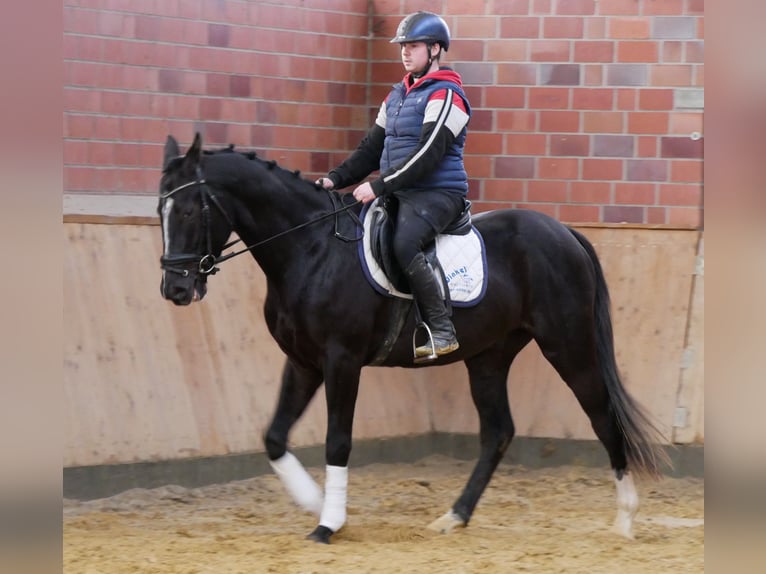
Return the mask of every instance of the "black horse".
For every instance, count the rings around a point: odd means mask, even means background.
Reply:
[[[158,209],[163,235],[161,295],[180,306],[205,297],[207,276],[217,271],[230,234],[236,232],[265,273],[268,287],[264,310],[268,328],[286,357],[277,409],[264,438],[269,461],[298,505],[319,515],[319,524],[308,538],[325,543],[346,521],[347,465],[352,445],[352,427],[361,369],[386,350],[385,357],[374,364],[414,368],[412,338],[417,316],[410,301],[401,315],[402,300],[379,294],[368,282],[359,263],[356,244],[338,239],[338,222],[360,215],[361,205],[344,203],[341,196],[253,154],[226,150],[203,151],[200,134],[183,156],[174,137],[167,137]],[[540,212],[504,209],[476,215],[472,220],[485,241],[488,281],[484,298],[472,308],[454,308],[453,319],[460,342],[460,349],[430,364],[464,361],[469,373],[471,394],[480,419],[480,457],[464,489],[450,510],[428,527],[443,532],[466,525],[515,433],[507,393],[507,375],[515,356],[533,339],[576,397],[608,453],[617,489],[616,531],[630,538],[638,500],[632,474],[658,476],[666,457],[656,428],[623,387],[616,366],[607,286],[595,250],[583,235]],[[287,448],[288,434],[324,381],[327,407],[326,476],[324,493]],[[403,316],[401,333],[391,327],[395,316]]]

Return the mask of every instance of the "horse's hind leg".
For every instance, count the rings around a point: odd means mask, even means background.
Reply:
[[[302,368],[288,359],[284,367],[280,394],[276,411],[264,438],[266,449],[272,468],[279,477],[294,500],[299,506],[319,516],[322,510],[323,502],[322,490],[294,455],[287,451],[287,443],[290,430],[303,413],[324,379],[321,373]]]
[[[428,528],[445,534],[458,526],[467,525],[481,496],[488,484],[497,466],[502,459],[514,435],[514,428],[507,393],[507,378],[511,363],[516,355],[530,340],[529,336],[521,333],[507,345],[490,349],[465,361],[469,372],[471,394],[480,418],[480,454],[479,459],[462,493],[450,511],[430,524]]]
[[[617,516],[614,523],[614,531],[628,538],[633,538],[632,523],[639,504],[637,491],[632,477],[627,470],[627,456],[624,436],[611,403],[609,392],[597,360],[596,343],[588,333],[588,329],[583,329],[568,339],[563,330],[557,330],[560,337],[555,341],[538,338],[537,342],[545,356],[572,391],[586,414],[597,437],[606,449],[615,477],[617,496]]]

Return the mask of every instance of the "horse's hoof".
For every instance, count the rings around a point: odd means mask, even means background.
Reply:
[[[430,530],[443,534],[447,534],[457,527],[464,527],[466,523],[464,520],[451,510],[430,524],[426,527]]]
[[[629,540],[636,540],[633,532],[631,523],[619,520],[615,520],[615,521],[611,529],[613,533],[625,538]]]
[[[306,538],[315,542],[325,544],[329,544],[333,531],[326,527],[320,525],[310,534]]]

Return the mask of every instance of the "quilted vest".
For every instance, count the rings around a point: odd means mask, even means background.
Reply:
[[[386,100],[386,134],[380,167],[382,172],[403,162],[417,147],[420,138],[425,112],[429,97],[436,91],[449,88],[463,99],[470,117],[470,108],[462,88],[453,82],[440,80],[427,81],[407,93],[403,82],[396,84]],[[439,189],[466,195],[468,190],[467,174],[463,163],[463,150],[467,131],[465,126],[447,150],[439,165],[427,176],[417,184],[417,189]]]

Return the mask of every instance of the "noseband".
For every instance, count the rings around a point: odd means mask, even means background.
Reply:
[[[196,264],[196,272],[203,276],[212,275],[218,272],[219,268],[215,266],[217,261],[212,252],[212,241],[210,225],[210,214],[209,199],[218,208],[233,228],[233,225],[228,215],[221,205],[218,199],[209,189],[199,167],[197,167],[197,179],[179,186],[168,192],[160,195],[160,199],[165,199],[184,189],[195,186],[200,186],[200,194],[202,205],[201,213],[203,233],[206,243],[206,255],[185,253],[162,255],[160,259],[161,267],[164,271],[175,273],[185,277],[190,275],[189,263]],[[224,245],[223,250],[232,245],[237,241]]]

